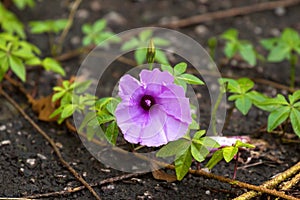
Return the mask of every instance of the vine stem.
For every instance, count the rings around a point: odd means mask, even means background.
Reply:
[[[217,130],[217,126],[216,117],[217,111],[219,107],[222,100],[223,96],[226,91],[224,84],[221,84],[220,86],[220,90],[215,104],[213,108],[211,116],[212,120],[212,127],[213,133],[215,136],[218,135]]]
[[[64,160],[59,150],[56,146],[55,142],[49,137],[47,133],[40,128],[25,112],[2,88],[0,88],[0,94],[6,98],[21,114],[36,130],[39,133],[47,140],[52,147],[57,156],[62,164],[75,176],[77,180],[81,182],[93,195],[97,200],[99,200],[101,199],[92,187],[84,180],[80,174],[78,174],[74,168],[72,168],[70,164]]]
[[[290,88],[293,89],[294,89],[295,85],[295,78],[296,68],[297,60],[297,56],[292,52],[290,56]]]

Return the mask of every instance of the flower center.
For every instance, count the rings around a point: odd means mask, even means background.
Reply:
[[[155,103],[155,99],[150,95],[144,95],[141,100],[140,103],[141,107],[145,110],[147,111],[150,110],[151,106],[153,106]]]

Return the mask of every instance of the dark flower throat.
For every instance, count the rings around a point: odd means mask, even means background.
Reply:
[[[143,109],[147,111],[151,109],[150,108],[155,104],[155,99],[150,95],[145,95],[141,98],[140,105]]]

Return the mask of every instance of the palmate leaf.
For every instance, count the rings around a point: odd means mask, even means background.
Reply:
[[[230,146],[222,148],[223,155],[224,159],[226,162],[230,162],[238,152],[238,148],[234,146]]]
[[[187,67],[187,64],[185,62],[181,62],[177,64],[174,66],[174,75],[176,76],[182,74],[186,71]]]
[[[15,74],[24,82],[25,82],[26,78],[26,72],[25,67],[21,59],[15,56],[11,56],[7,59],[9,59],[9,63],[10,67]]]
[[[43,67],[48,71],[52,71],[59,74],[63,76],[65,76],[65,72],[61,65],[57,61],[52,58],[46,57],[48,58],[45,58],[42,62]]]
[[[117,124],[114,120],[113,122],[110,123],[107,128],[105,132],[105,136],[108,142],[114,145],[116,144],[117,139],[119,131]]]
[[[239,50],[240,53],[243,59],[248,62],[251,66],[255,66],[256,64],[256,54],[254,49],[252,45],[242,45]]]
[[[175,159],[175,168],[177,180],[182,180],[186,174],[187,174],[192,162],[192,156],[190,148],[192,147],[190,147],[186,149],[180,156]]]
[[[270,113],[269,117],[268,118],[268,122],[267,131],[269,132],[273,130],[282,123],[289,117],[290,112],[290,108],[288,106],[284,106],[277,109]]]
[[[288,57],[290,51],[290,47],[286,46],[288,45],[283,44],[282,45],[278,45],[271,49],[271,50],[267,58],[268,61],[273,62],[280,62],[287,58],[287,55]]]
[[[294,107],[291,111],[290,116],[291,123],[294,131],[296,135],[300,138],[300,111],[295,108]]]
[[[221,148],[220,150],[218,150],[213,154],[211,158],[206,165],[207,168],[210,169],[211,169],[218,163],[223,159],[223,153]]]
[[[190,145],[190,141],[189,141],[185,139],[180,139],[178,140],[169,142],[169,143],[161,148],[156,154],[157,157],[168,157],[176,155],[180,155],[188,149]]]
[[[245,95],[239,95],[239,98],[235,101],[235,105],[238,110],[244,115],[246,115],[249,111],[252,105],[252,102],[250,98],[249,98]]]
[[[177,76],[178,79],[184,81],[189,84],[200,85],[204,85],[204,82],[200,80],[200,79],[193,75],[189,74],[182,74],[179,76]]]

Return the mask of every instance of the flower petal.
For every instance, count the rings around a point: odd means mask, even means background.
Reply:
[[[126,97],[124,96],[131,95],[141,86],[141,85],[139,81],[133,77],[127,74],[120,79],[119,86],[119,95],[122,99]]]
[[[166,144],[170,141],[172,141],[176,140],[180,138],[187,132],[188,128],[188,124],[186,123],[184,123],[170,116],[167,116],[167,118],[162,129],[161,129],[154,135],[152,137],[142,138],[141,143],[142,145],[151,146],[160,146]]]
[[[152,71],[148,70],[142,70],[140,74],[140,79],[142,84],[146,85],[151,83],[164,84],[173,84],[174,78],[170,73],[166,71],[162,72],[158,69],[157,68]]]
[[[166,88],[163,93],[162,93],[156,97],[156,100],[157,104],[161,105],[166,113],[183,122],[190,124],[192,121],[189,103],[189,99],[184,96],[184,91],[182,87],[175,85],[168,85],[164,87]]]

